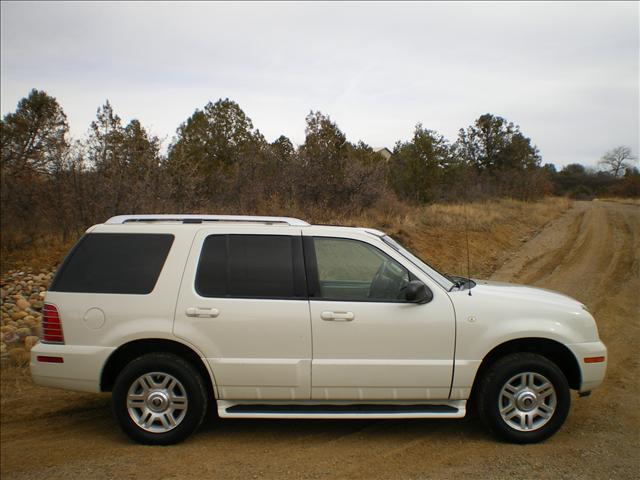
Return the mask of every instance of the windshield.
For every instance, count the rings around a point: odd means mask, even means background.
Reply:
[[[447,290],[449,290],[455,285],[449,279],[437,271],[387,235],[381,237],[384,242],[393,248],[410,261],[417,267],[436,281]]]

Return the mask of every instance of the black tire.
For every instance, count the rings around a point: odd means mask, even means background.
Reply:
[[[540,442],[550,437],[562,426],[569,412],[571,399],[568,383],[566,378],[562,371],[552,362],[540,355],[531,353],[514,353],[501,358],[491,365],[480,380],[477,396],[477,410],[482,421],[491,432],[501,438],[513,443],[523,444]],[[509,424],[500,413],[500,402],[505,400],[501,393],[505,385],[516,376],[528,372],[536,374],[536,378],[541,375],[552,384],[555,391],[555,404],[554,409],[549,418],[530,416],[542,424],[538,427],[523,431]],[[551,400],[540,400],[536,399],[532,402],[551,402]],[[514,422],[519,422],[518,417],[514,416]],[[509,407],[510,399],[504,403]],[[529,401],[522,397],[518,397],[523,401]]]
[[[123,431],[132,439],[139,443],[153,445],[168,445],[180,442],[196,431],[201,424],[207,411],[208,397],[206,386],[201,376],[193,366],[182,358],[176,355],[168,353],[150,353],[135,359],[122,369],[116,379],[112,393],[114,414]],[[178,380],[180,392],[187,398],[186,410],[175,427],[167,431],[159,432],[153,432],[143,429],[132,417],[129,412],[127,401],[129,390],[140,377],[154,372],[161,372]]]

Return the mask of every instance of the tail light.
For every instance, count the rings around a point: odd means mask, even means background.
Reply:
[[[42,326],[42,331],[43,335],[42,339],[43,343],[49,343],[64,344],[64,337],[62,329],[62,326],[59,314],[55,306],[48,304],[43,305]]]

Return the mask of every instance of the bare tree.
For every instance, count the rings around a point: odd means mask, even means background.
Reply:
[[[618,177],[624,174],[625,170],[638,159],[632,155],[631,148],[626,146],[618,146],[605,154],[598,163],[606,168],[613,176]]]

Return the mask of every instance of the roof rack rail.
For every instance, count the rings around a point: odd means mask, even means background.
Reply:
[[[142,215],[120,215],[109,218],[105,223],[108,224],[120,224],[140,222],[171,222],[194,223],[217,222],[259,223],[270,224],[280,224],[292,226],[310,226],[307,222],[296,218],[269,216],[251,216],[219,215],[178,214],[144,214]]]

